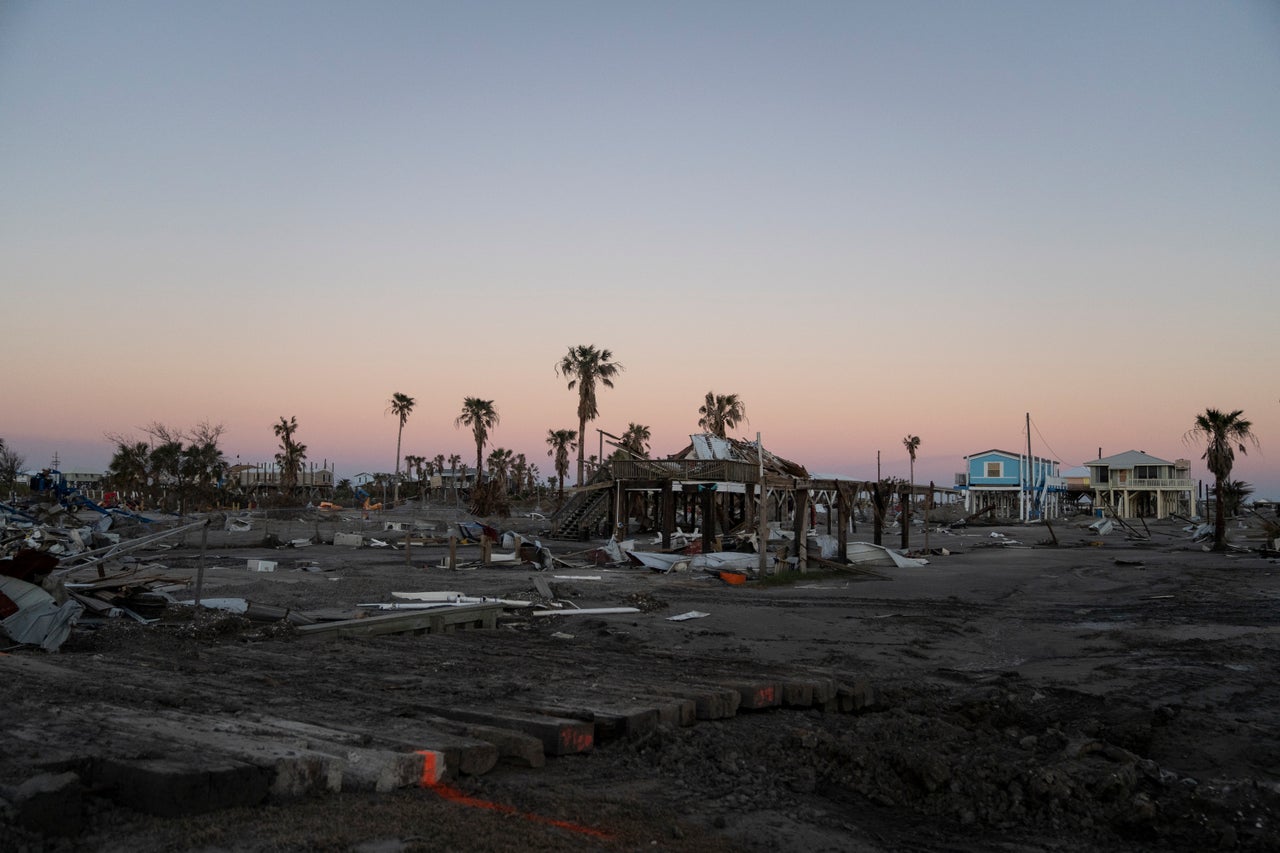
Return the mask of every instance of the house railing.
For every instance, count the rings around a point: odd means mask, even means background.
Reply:
[[[1190,479],[1172,478],[1130,478],[1124,481],[1118,479],[1107,482],[1092,482],[1092,488],[1099,491],[1116,490],[1167,490],[1192,491],[1196,489],[1195,481]]]

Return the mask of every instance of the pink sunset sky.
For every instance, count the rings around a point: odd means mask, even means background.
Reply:
[[[864,477],[908,474],[904,435],[921,436],[915,479],[950,486],[969,452],[1025,448],[1024,414],[1031,412],[1033,450],[1070,466],[1130,449],[1193,461],[1193,476],[1210,479],[1186,433],[1204,408],[1243,409],[1259,438],[1232,475],[1280,499],[1280,334],[1280,12],[1272,2],[1079,4],[971,3],[277,3],[173,4],[143,1],[121,4],[9,3],[0,8],[0,265],[6,326],[0,336],[0,436],[37,468],[57,453],[63,470],[103,470],[112,455],[107,433],[138,435],[145,424],[223,423],[225,454],[244,462],[269,461],[277,447],[271,424],[294,415],[310,462],[336,462],[338,477],[393,469],[397,428],[387,402],[397,390],[416,398],[401,453],[475,458],[470,433],[452,425],[466,395],[494,400],[502,420],[490,439],[553,473],[544,439],[549,428],[576,428],[576,395],[553,368],[571,344],[606,346],[626,368],[589,426],[588,453],[597,452],[596,426],[619,435],[632,421],[650,426],[654,456],[684,448],[706,391],[740,394],[751,421],[736,432],[816,472]]]

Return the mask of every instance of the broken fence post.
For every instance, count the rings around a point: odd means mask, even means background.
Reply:
[[[206,564],[206,559],[209,522],[207,518],[202,528],[200,555],[198,565],[194,599],[197,612],[201,604],[202,589]]]

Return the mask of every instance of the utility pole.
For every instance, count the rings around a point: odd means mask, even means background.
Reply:
[[[767,518],[767,485],[764,472],[762,439],[761,432],[757,432],[757,441],[759,496],[758,507],[758,577],[762,578],[766,576],[768,559],[767,548],[768,535]]]

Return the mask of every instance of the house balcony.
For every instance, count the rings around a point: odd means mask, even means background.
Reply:
[[[1098,491],[1119,491],[1123,490],[1134,491],[1146,490],[1179,491],[1195,491],[1196,485],[1194,480],[1178,478],[1159,478],[1155,479],[1147,478],[1130,478],[1123,481],[1118,480],[1111,482],[1094,482],[1092,488]]]

